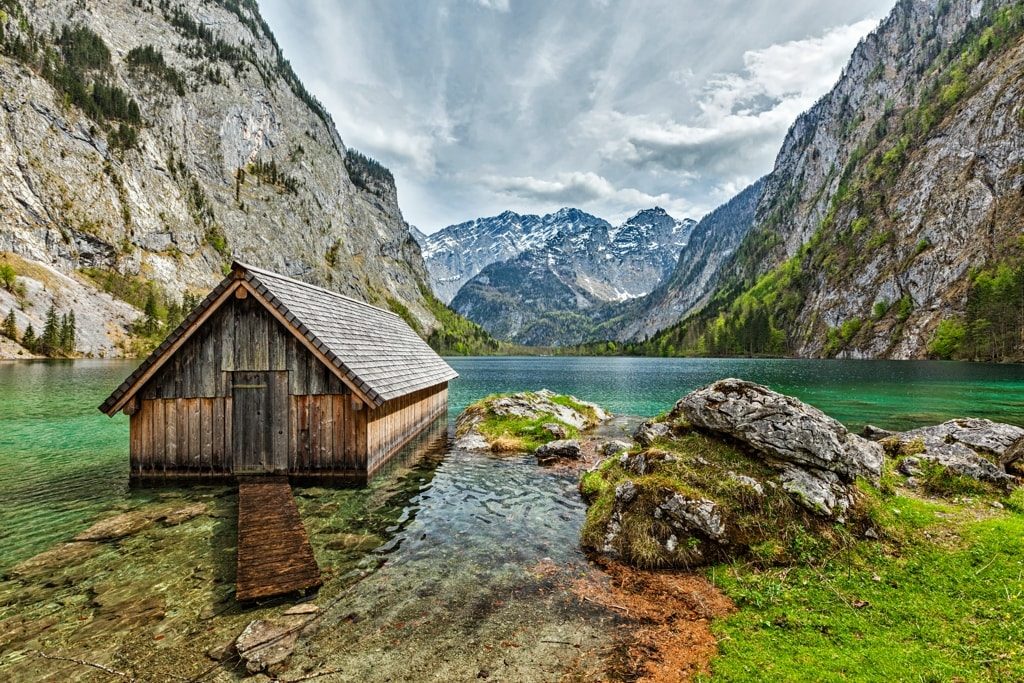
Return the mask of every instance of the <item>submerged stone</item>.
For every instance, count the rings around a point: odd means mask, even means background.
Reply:
[[[541,446],[534,452],[539,464],[550,464],[560,459],[577,460],[581,457],[582,451],[580,442],[577,440],[555,440]]]

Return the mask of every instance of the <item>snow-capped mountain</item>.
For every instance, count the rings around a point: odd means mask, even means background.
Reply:
[[[676,220],[659,207],[640,212],[616,228],[606,221],[576,209],[566,208],[544,216],[522,216],[510,212],[448,228],[428,238],[424,256],[436,290],[444,296],[457,283],[457,293],[451,301],[453,308],[474,320],[500,338],[536,345],[573,343],[582,340],[587,324],[573,322],[585,312],[608,303],[638,298],[650,292],[671,273],[695,223],[691,220]]]
[[[641,296],[651,290],[670,273],[695,223],[691,220],[676,220],[659,208],[642,211],[617,228],[604,220],[575,208],[563,208],[556,212],[541,216],[507,211],[499,215],[449,226],[431,235],[424,236],[417,230],[414,235],[420,243],[434,290],[444,301],[450,303],[461,288],[488,265],[509,261],[528,251],[552,249],[577,255],[593,262],[594,270],[601,271],[603,266],[619,266],[619,271],[586,273],[600,291],[599,298],[607,300],[622,300]]]

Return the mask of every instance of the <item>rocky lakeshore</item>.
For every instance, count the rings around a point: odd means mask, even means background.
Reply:
[[[863,621],[880,620],[879,648],[891,637],[913,652],[935,639],[914,630],[903,633],[884,614],[897,611],[908,624],[925,615],[950,624],[946,600],[934,582],[993,570],[1012,575],[1024,549],[1006,534],[1024,509],[1019,489],[1024,429],[979,418],[965,418],[897,433],[868,425],[859,435],[814,407],[752,382],[727,378],[687,394],[662,416],[640,423],[630,438],[613,438],[585,427],[569,452],[558,437],[533,449],[539,463],[565,462],[580,472],[580,491],[589,508],[580,543],[609,578],[600,588],[584,582],[577,588],[586,599],[637,615],[620,634],[617,651],[629,655],[608,661],[608,669],[625,678],[656,681],[685,680],[712,673],[724,680],[747,680],[754,660],[784,676],[787,660],[764,645],[766,639],[790,648],[788,638],[764,627],[768,613],[793,623],[795,629],[822,629],[822,618],[861,633]],[[538,404],[527,392],[481,403],[459,418],[462,425],[475,425],[487,414],[520,414]],[[987,647],[1001,656],[993,671],[1019,671],[1010,642],[995,635]],[[982,610],[999,598],[981,587],[961,590],[958,598]],[[763,590],[791,574],[805,577],[782,597],[767,599]],[[957,626],[969,633],[1002,631],[995,615]],[[773,605],[796,601],[809,617],[779,616]],[[950,670],[964,663],[956,659],[918,664],[918,670]],[[839,619],[823,616],[831,610],[850,610],[860,615],[848,627]],[[852,646],[832,645],[841,661]],[[733,634],[744,634],[744,646],[732,644]],[[484,438],[478,448],[495,451]],[[745,675],[736,677],[733,661]],[[829,648],[819,645],[810,657]]]

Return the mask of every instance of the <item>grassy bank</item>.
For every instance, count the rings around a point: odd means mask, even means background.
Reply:
[[[880,499],[881,521],[892,537],[883,542],[859,542],[850,547],[791,567],[760,569],[746,563],[707,569],[708,577],[737,603],[738,612],[712,626],[720,642],[720,655],[712,662],[712,681],[1024,681],[1024,510],[1024,490],[1003,501],[1007,509],[992,508],[988,499],[976,498],[962,504],[920,499],[900,494]]]

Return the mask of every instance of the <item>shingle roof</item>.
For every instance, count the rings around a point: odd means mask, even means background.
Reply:
[[[399,315],[341,295],[273,272],[236,262],[232,271],[179,326],[99,408],[104,412],[109,412],[134,386],[143,375],[166,354],[169,349],[239,276],[261,295],[362,392],[378,405],[398,397],[454,379],[458,374],[420,338]]]

